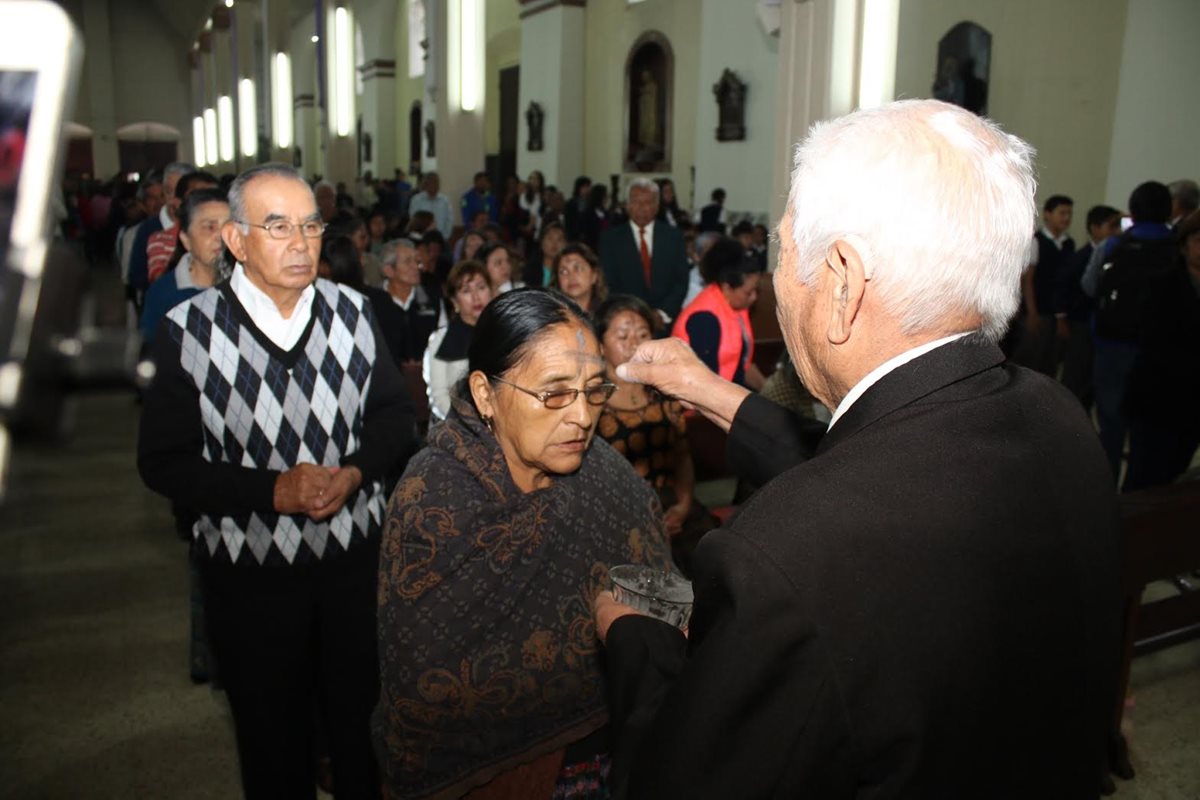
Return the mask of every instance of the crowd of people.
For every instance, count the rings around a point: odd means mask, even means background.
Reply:
[[[137,460],[146,485],[171,499],[179,531],[191,541],[195,597],[192,679],[218,681],[229,697],[246,797],[311,797],[319,779],[339,797],[746,797],[862,784],[941,790],[988,772],[988,758],[945,736],[965,728],[999,752],[1006,736],[1029,735],[1040,755],[997,785],[1080,787],[1089,747],[1062,743],[1094,722],[1107,674],[1088,677],[1074,706],[1050,696],[1065,683],[977,694],[992,673],[978,658],[1008,643],[1010,662],[1081,664],[1109,641],[1111,629],[1098,621],[1071,652],[1051,642],[1083,600],[1105,610],[1115,550],[1112,483],[1124,462],[1124,490],[1167,483],[1187,469],[1200,437],[1190,402],[1200,390],[1200,217],[1195,182],[1139,185],[1123,212],[1099,205],[1087,213],[1088,245],[1076,250],[1069,234],[1072,200],[1051,196],[1031,243],[1018,218],[1033,206],[1028,147],[988,124],[938,104],[896,104],[833,122],[867,157],[818,126],[799,154],[781,240],[776,287],[789,376],[831,413],[823,423],[797,416],[766,399],[750,314],[766,271],[767,227],[728,220],[722,189],[694,216],[681,208],[671,180],[633,179],[613,203],[605,186],[580,176],[567,199],[535,171],[496,196],[484,171],[454,207],[435,174],[360,182],[354,192],[273,163],[221,178],[178,163],[71,202],[93,258],[111,248],[155,374],[144,394]],[[914,548],[956,575],[955,531],[984,529],[984,551],[1014,530],[1032,554],[1041,534],[1076,549],[1070,566],[1053,557],[1016,579],[1043,588],[1045,575],[1090,569],[1078,596],[1019,643],[975,642],[953,684],[997,721],[989,732],[932,697],[934,668],[921,655],[945,649],[931,633],[904,660],[861,643],[930,614],[905,580],[893,586],[896,608],[883,609],[883,590],[847,596],[910,557],[869,533],[903,517],[934,536]],[[606,594],[608,566],[643,563],[696,577],[697,613],[687,639],[632,615]],[[728,460],[738,477],[758,488],[727,531],[697,499],[687,424],[699,414],[729,431]],[[978,181],[969,234],[915,250],[897,222],[942,224],[943,194],[950,180]],[[898,206],[842,202],[832,167],[917,188]],[[933,484],[949,474],[980,475],[977,501],[995,492],[987,525]],[[1053,452],[1073,474],[1057,494],[1035,488],[1021,467]],[[1029,691],[1057,717],[1037,734],[1003,709]],[[979,446],[951,459],[947,451],[998,434],[1029,445],[1015,455]],[[869,675],[881,663],[907,677],[904,702]],[[981,594],[941,621],[958,631],[966,614],[996,614]],[[879,155],[901,126],[911,164]],[[963,166],[979,148],[994,157],[993,173]],[[983,586],[995,583],[984,558],[968,569]],[[864,468],[872,447],[898,457]],[[1030,492],[1040,497],[1037,514],[1020,514]],[[1071,396],[1014,363],[1061,381]],[[1099,434],[1080,442],[1093,409]],[[1047,532],[1085,505],[1075,524]]]

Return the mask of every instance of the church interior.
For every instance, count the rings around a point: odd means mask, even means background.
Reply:
[[[1073,198],[1075,242],[1087,243],[1086,210],[1102,204],[1124,212],[1135,186],[1200,179],[1200,105],[1187,87],[1200,69],[1200,1],[1184,0],[219,0],[58,0],[79,30],[85,54],[73,109],[66,112],[64,185],[69,196],[104,182],[128,183],[171,162],[187,162],[218,177],[270,161],[294,165],[307,180],[330,182],[362,213],[381,202],[380,183],[416,191],[424,174],[436,173],[454,214],[450,245],[464,235],[460,201],[484,173],[499,199],[536,171],[565,203],[578,176],[606,189],[615,206],[641,178],[670,182],[678,207],[696,220],[721,192],[723,225],[758,224],[773,232],[785,211],[794,147],[814,122],[904,98],[942,98],[987,117],[1036,148],[1038,208],[1052,195]],[[15,444],[0,507],[0,696],[7,723],[0,730],[0,795],[16,798],[214,798],[239,796],[237,756],[228,704],[221,690],[189,680],[188,548],[174,533],[170,503],[146,489],[135,468],[139,405],[132,375],[137,347],[119,267],[80,236],[61,244],[84,262],[78,336],[90,356],[49,423],[40,420]],[[1186,514],[1128,528],[1126,597],[1135,599],[1126,609],[1127,687],[1118,719],[1132,770],[1111,784],[1121,800],[1194,800],[1200,793],[1200,565],[1193,490]],[[719,443],[693,444],[698,462],[697,496],[712,509],[732,505],[736,481],[723,466]],[[765,368],[784,350],[770,289],[762,289],[752,315]],[[1200,481],[1200,456],[1179,482]],[[770,271],[778,254],[773,234],[764,255]]]

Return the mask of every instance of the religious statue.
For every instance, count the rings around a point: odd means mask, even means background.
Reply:
[[[931,91],[934,98],[958,105],[977,114],[985,115],[987,111],[988,85],[990,61],[991,35],[988,31],[975,23],[960,22],[948,31],[939,42],[934,82]]]
[[[431,158],[436,156],[435,139],[436,128],[434,120],[428,120],[425,124],[424,129],[426,141],[426,156]]]
[[[529,135],[527,145],[528,151],[534,152],[543,151],[543,133],[544,111],[538,102],[531,101],[525,114]]]
[[[643,70],[641,74],[637,100],[638,108],[638,143],[647,148],[655,147],[659,140],[658,101],[659,87],[652,74],[649,70]]]
[[[717,141],[745,141],[746,135],[744,118],[745,114],[745,100],[747,87],[732,70],[725,68],[719,81],[712,87],[719,109],[719,125],[716,131]]]
[[[671,103],[673,60],[669,44],[664,36],[656,32],[648,32],[632,47],[625,75],[626,99],[626,124],[624,146],[624,163],[626,171],[657,172],[670,170],[669,139],[671,135]]]

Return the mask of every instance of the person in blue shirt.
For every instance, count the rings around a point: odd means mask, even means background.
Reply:
[[[151,285],[145,297],[143,310],[140,320],[140,329],[144,346],[149,347],[162,319],[171,308],[219,281],[223,246],[220,229],[231,213],[224,193],[214,189],[200,189],[190,193],[179,208],[180,234],[176,249],[166,273]]]
[[[498,204],[495,196],[490,189],[490,180],[486,172],[481,171],[474,174],[474,186],[462,196],[460,208],[464,226],[469,227],[475,215],[481,212],[487,212],[489,221],[498,222]]]
[[[1115,339],[1105,336],[1093,327],[1095,351],[1093,382],[1099,434],[1115,478],[1120,475],[1120,466],[1128,425],[1124,404],[1129,382],[1140,353],[1140,344],[1136,341]],[[1081,288],[1089,297],[1098,298],[1106,265],[1111,265],[1118,246],[1128,241],[1157,242],[1171,239],[1173,232],[1167,224],[1172,208],[1171,196],[1167,186],[1156,181],[1148,181],[1135,188],[1129,199],[1129,211],[1134,224],[1122,235],[1111,237],[1095,249],[1080,281]]]

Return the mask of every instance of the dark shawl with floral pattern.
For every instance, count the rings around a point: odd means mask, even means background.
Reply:
[[[551,487],[526,494],[515,486],[497,441],[469,406],[458,400],[448,419],[431,430],[428,447],[411,460],[389,503],[381,553],[378,616],[382,690],[371,724],[390,793],[403,798],[455,798],[504,771],[583,738],[607,722],[605,690],[592,614],[592,597],[607,585],[607,567],[622,563],[669,564],[658,501],[653,491],[608,444],[596,436],[576,473],[555,478]]]

